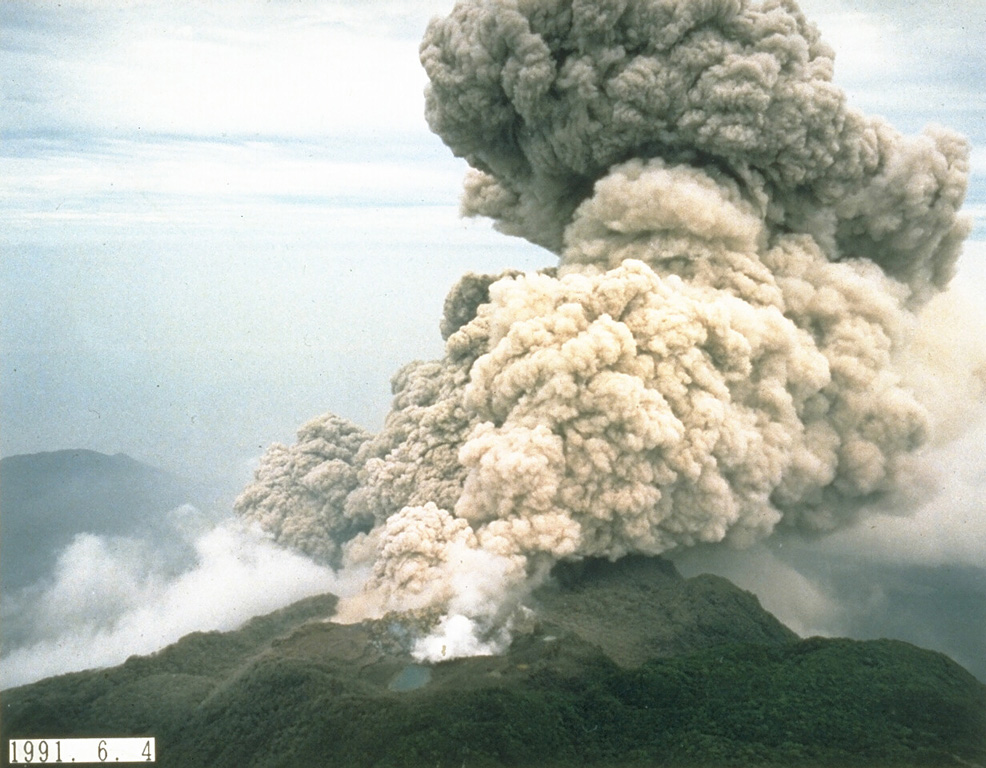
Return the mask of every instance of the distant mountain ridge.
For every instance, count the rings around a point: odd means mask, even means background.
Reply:
[[[947,657],[895,641],[801,640],[760,607],[756,598],[718,577],[682,578],[671,564],[652,557],[562,565],[529,599],[535,613],[504,655],[466,658],[425,666],[409,657],[414,630],[397,616],[350,626],[331,622],[337,599],[332,594],[308,598],[227,633],[195,633],[153,655],[133,658],[113,669],[69,674],[3,692],[4,737],[52,736],[155,735],[161,766],[601,766],[664,765],[907,766],[986,765],[986,687]]]
[[[123,453],[108,455],[88,450],[63,450],[51,452],[10,456],[0,459],[0,587],[6,592],[27,586],[50,573],[59,552],[79,533],[116,536],[141,535],[161,528],[165,513],[183,504],[206,505],[209,501],[209,491],[204,487],[138,461]]]

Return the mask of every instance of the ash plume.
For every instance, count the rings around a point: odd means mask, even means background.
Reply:
[[[938,127],[912,138],[850,108],[833,81],[833,53],[793,2],[726,0],[489,0],[458,3],[448,17],[430,23],[420,57],[430,79],[425,111],[432,129],[473,168],[465,182],[464,213],[490,217],[503,232],[522,236],[555,252],[559,265],[533,274],[466,275],[449,294],[441,327],[446,353],[439,361],[411,363],[393,378],[394,407],[376,436],[329,415],[303,428],[297,446],[273,448],[236,506],[282,539],[334,565],[373,562],[373,574],[362,594],[342,603],[342,619],[416,610],[434,632],[416,648],[422,659],[494,651],[504,640],[525,591],[559,559],[664,553],[697,544],[755,542],[781,526],[819,533],[851,525],[866,502],[893,489],[907,457],[928,438],[928,409],[905,384],[900,362],[921,307],[948,284],[969,224],[959,213],[968,174],[968,149],[962,137]]]

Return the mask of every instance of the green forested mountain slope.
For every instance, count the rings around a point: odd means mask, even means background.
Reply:
[[[114,669],[66,675],[3,693],[3,737],[149,735],[157,737],[157,763],[164,766],[483,766],[517,765],[928,766],[986,764],[986,687],[945,656],[896,641],[799,640],[762,609],[754,598],[719,578],[682,579],[665,561],[635,559],[565,567],[530,599],[536,614],[504,655],[453,660],[428,667],[417,666],[407,653],[407,627],[390,620],[345,626],[326,621],[336,606],[333,596],[314,597],[249,623],[236,632],[194,634],[152,656],[132,658]]]

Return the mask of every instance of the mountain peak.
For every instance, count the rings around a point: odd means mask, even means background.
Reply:
[[[772,644],[796,641],[797,636],[763,608],[755,596],[718,577],[703,575],[688,579],[683,578],[672,563],[662,558],[629,556],[616,561],[590,559],[574,563],[560,563],[554,570],[550,581],[532,594],[532,606],[545,624],[574,634],[600,647],[606,655],[621,666],[634,667],[649,659],[673,656],[724,643],[744,642]]]
[[[4,692],[4,726],[9,737],[149,734],[158,737],[160,766],[401,766],[668,765],[966,765],[986,762],[986,687],[945,656],[896,641],[800,640],[759,606],[754,597],[717,577],[682,578],[670,563],[650,557],[562,564],[529,601],[537,615],[502,655],[461,658],[426,666],[410,657],[413,630],[397,616],[351,625],[334,624],[335,596],[311,597],[225,633],[194,633],[154,655],[132,658],[117,668],[66,675]]]
[[[58,554],[80,533],[127,536],[160,527],[165,513],[184,503],[201,504],[206,495],[197,486],[122,453],[111,455],[85,449],[67,449],[57,451],[9,456],[0,460],[0,503],[2,507],[4,536],[0,539],[0,582],[6,591],[27,587],[51,573]]]

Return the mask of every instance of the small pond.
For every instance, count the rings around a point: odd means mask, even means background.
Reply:
[[[410,664],[402,669],[391,681],[388,686],[388,689],[394,691],[411,691],[425,686],[430,682],[432,674],[431,669],[428,667],[416,664]]]

